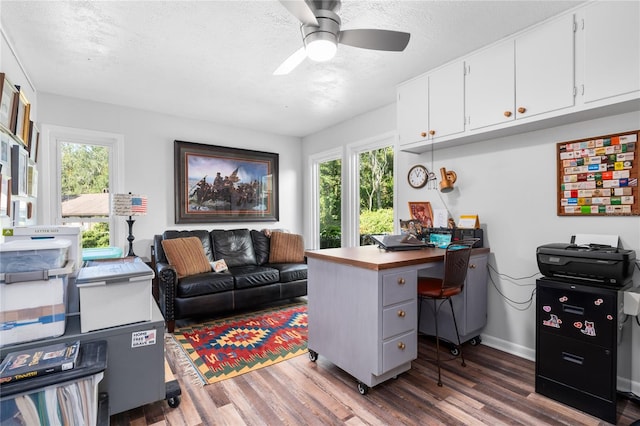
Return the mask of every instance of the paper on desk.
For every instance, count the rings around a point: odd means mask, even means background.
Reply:
[[[573,236],[572,241],[575,245],[580,245],[599,244],[606,245],[613,247],[618,247],[619,236],[615,235],[586,234],[577,234]]]

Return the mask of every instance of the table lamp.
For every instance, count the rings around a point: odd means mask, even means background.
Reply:
[[[129,250],[127,256],[136,256],[133,250],[133,242],[135,238],[132,233],[134,221],[131,216],[139,216],[146,215],[147,211],[147,198],[148,197],[129,193],[127,194],[113,194],[112,199],[112,213],[117,216],[129,216],[127,221],[129,228],[129,234],[127,238],[129,242]]]

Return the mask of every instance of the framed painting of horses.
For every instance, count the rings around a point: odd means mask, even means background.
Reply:
[[[236,222],[276,221],[279,219],[278,186],[278,153],[273,153],[180,141],[176,140],[174,144],[175,172],[175,224],[186,223]]]

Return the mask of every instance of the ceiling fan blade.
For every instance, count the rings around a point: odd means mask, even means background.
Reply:
[[[316,18],[315,13],[312,7],[306,1],[302,0],[280,0],[280,3],[293,15],[300,21],[304,24],[315,26],[319,26],[318,22]]]
[[[304,46],[290,56],[274,71],[273,75],[285,75],[289,73],[299,65],[307,57],[306,52]]]
[[[339,43],[355,47],[375,50],[392,51],[403,51],[408,44],[410,37],[409,33],[394,31],[375,29],[352,29],[339,32]]]

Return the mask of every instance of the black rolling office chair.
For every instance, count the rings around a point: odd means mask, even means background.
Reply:
[[[440,342],[438,330],[438,314],[441,307],[448,300],[452,312],[454,324],[462,361],[462,367],[466,366],[462,350],[455,314],[451,297],[452,297],[462,292],[467,273],[472,246],[479,239],[469,239],[450,243],[446,249],[444,263],[444,277],[418,277],[418,324],[420,324],[420,319],[422,303],[424,299],[428,299],[433,300],[434,306],[434,316],[436,336],[436,359],[438,370],[438,386],[442,386],[441,378],[440,357]]]

